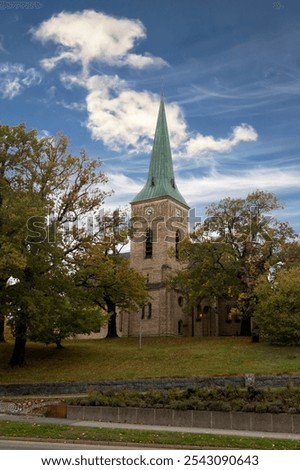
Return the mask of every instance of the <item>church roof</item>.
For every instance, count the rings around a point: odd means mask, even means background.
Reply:
[[[187,204],[177,188],[174,175],[172,157],[169,139],[169,135],[163,98],[161,98],[153,145],[147,181],[143,188],[132,201],[133,203],[147,200],[165,196],[169,196],[188,207]]]

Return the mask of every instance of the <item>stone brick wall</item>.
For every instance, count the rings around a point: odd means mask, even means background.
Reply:
[[[176,388],[191,388],[213,386],[223,387],[224,386],[243,387],[250,385],[263,388],[270,387],[285,387],[289,385],[300,386],[300,375],[296,376],[256,376],[250,374],[243,376],[202,377],[190,378],[170,378],[144,379],[128,380],[124,381],[120,380],[100,381],[66,382],[31,384],[0,384],[0,396],[4,396],[49,395],[83,394],[91,390],[126,389],[144,390],[153,389]]]

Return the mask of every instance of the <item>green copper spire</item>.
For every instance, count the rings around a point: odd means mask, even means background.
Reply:
[[[178,190],[175,182],[172,158],[167,123],[163,98],[161,99],[152,151],[148,177],[147,181],[144,187],[133,200],[133,203],[160,197],[165,196],[169,196],[173,198],[188,207],[184,199]]]

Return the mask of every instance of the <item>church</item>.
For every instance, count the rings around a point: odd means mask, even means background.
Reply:
[[[148,336],[175,336],[179,335],[194,336],[237,335],[241,327],[231,319],[229,314],[231,306],[224,301],[215,306],[208,304],[204,299],[199,302],[199,306],[188,314],[184,308],[184,300],[181,293],[166,286],[166,280],[171,273],[183,268],[178,258],[178,244],[188,233],[188,223],[189,207],[176,185],[164,101],[161,97],[155,132],[147,180],[143,188],[134,198],[131,203],[131,219],[134,230],[134,234],[131,243],[130,266],[144,275],[147,281],[147,287],[149,291],[149,302],[141,311],[118,314],[118,325],[119,335],[124,337],[137,336],[141,334]]]

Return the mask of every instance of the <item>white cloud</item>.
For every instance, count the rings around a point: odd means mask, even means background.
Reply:
[[[203,203],[207,203],[219,200],[225,197],[243,197],[249,193],[257,189],[267,191],[271,191],[277,193],[291,190],[299,187],[300,171],[284,170],[273,168],[258,168],[250,170],[234,172],[230,175],[223,175],[214,170],[208,176],[196,178],[192,177],[187,178],[177,177],[177,184],[181,192],[190,204]]]
[[[181,193],[192,209],[196,209],[196,216],[205,217],[205,207],[212,202],[217,202],[226,197],[236,198],[241,197],[245,197],[250,193],[256,190],[261,190],[275,192],[280,198],[284,195],[288,195],[299,188],[300,171],[272,169],[266,168],[257,168],[252,170],[234,172],[230,175],[221,174],[214,170],[207,177],[198,177],[184,176],[176,177],[176,183]],[[106,209],[114,209],[117,207],[128,207],[128,204],[142,188],[145,182],[127,177],[122,171],[117,173],[108,173],[108,186],[115,191],[112,197],[106,199],[105,204]],[[287,209],[282,213],[278,214],[281,218],[285,219],[289,218],[294,220],[292,224],[296,229],[299,216],[299,208],[296,201],[289,200]]]
[[[142,183],[139,183],[125,175],[121,173],[107,173],[108,181],[108,185],[117,195],[122,197],[124,195],[127,197],[128,194],[137,194],[142,188]]]
[[[32,86],[37,85],[41,82],[41,77],[40,73],[33,68],[26,69],[22,64],[18,64],[2,63],[0,66],[0,93],[3,98],[11,99],[20,94],[24,89]]]
[[[62,73],[61,75],[60,73],[60,79],[66,89],[70,90],[74,87],[78,86],[81,87],[86,88],[86,77],[82,75],[74,75],[66,73]]]
[[[58,104],[69,110],[74,111],[78,111],[80,112],[86,109],[84,103],[78,102],[67,102],[64,100],[60,100],[62,101],[57,101],[56,104]]]
[[[0,51],[4,53],[8,53],[7,52],[4,46],[4,37],[1,33],[0,35]]]
[[[88,90],[87,103],[88,118],[87,125],[94,139],[103,141],[109,147],[117,151],[125,147],[128,152],[149,152],[151,148],[151,143],[153,138],[158,110],[159,96],[146,92],[138,92],[128,88],[126,83],[117,77],[99,76],[93,76],[88,80],[87,85]],[[167,106],[169,124],[171,136],[174,136],[173,144],[184,138],[185,132],[185,125],[180,109],[177,105],[173,104]]]
[[[22,88],[20,82],[18,78],[11,78],[7,77],[2,80],[2,82],[0,86],[0,90],[3,98],[6,98],[11,99],[20,94]]]
[[[137,193],[141,190],[143,186],[143,182],[138,182],[131,178],[120,172],[115,172],[113,173],[107,173],[108,181],[108,189],[113,191],[113,194],[105,199],[105,210],[113,210],[117,208],[126,208],[130,214],[129,208],[129,204],[133,199]]]
[[[52,41],[60,45],[56,56],[43,60],[42,64],[48,71],[53,68],[61,61],[80,62],[86,72],[92,61],[102,62],[114,66],[121,66],[128,65],[139,69],[149,66],[166,64],[161,58],[153,57],[149,54],[144,55],[137,55],[130,52],[139,40],[145,39],[146,35],[145,27],[139,20],[135,20],[124,18],[116,18],[103,13],[90,10],[86,10],[78,12],[70,13],[66,12],[62,12],[45,21],[37,28],[32,30],[34,37],[44,42],[48,41]]]
[[[120,91],[119,95],[115,97],[101,97],[102,92],[96,88],[89,92],[87,99],[87,110],[89,115],[87,123],[87,127],[91,132],[93,138],[97,140],[101,139],[106,146],[116,151],[120,150],[125,147],[129,150],[149,151],[149,136],[153,135],[155,123],[155,115],[157,112],[157,102],[150,93],[145,92],[139,93],[132,90],[126,90]]]
[[[233,131],[231,139],[233,145],[235,145],[243,141],[245,142],[252,141],[256,141],[258,136],[258,135],[254,128],[251,126],[247,124],[244,123],[235,127]]]
[[[127,151],[133,153],[150,152],[153,138],[158,110],[159,96],[148,92],[138,92],[128,88],[128,84],[117,76],[92,76],[86,82],[88,93],[86,101],[88,114],[87,126],[95,140],[102,140],[106,146],[116,151],[126,148]],[[208,152],[228,152],[239,143],[244,142],[256,141],[258,136],[255,130],[252,126],[244,124],[234,127],[231,134],[228,138],[216,139],[212,136],[206,136],[199,134],[191,136],[188,131],[186,122],[181,109],[176,103],[166,104],[166,111],[171,144],[174,157],[196,158]]]
[[[53,41],[58,47],[56,55],[41,61],[46,70],[51,70],[61,61],[81,64],[82,71],[76,75],[64,72],[59,76],[67,90],[79,85],[87,90],[86,103],[87,116],[86,125],[94,140],[101,140],[109,148],[115,151],[125,150],[129,153],[150,153],[158,109],[159,96],[149,92],[132,90],[130,84],[117,75],[104,74],[92,75],[90,65],[96,62],[115,67],[126,66],[140,69],[155,65],[159,66],[167,64],[162,58],[152,56],[148,53],[136,55],[133,50],[138,41],[146,38],[145,26],[138,20],[123,18],[117,18],[91,10],[73,13],[62,12],[45,21],[32,32],[35,38],[44,42]],[[227,138],[217,138],[189,132],[181,108],[176,103],[166,104],[166,109],[171,143],[174,157],[197,158],[209,152],[227,152],[240,143],[257,140],[257,133],[249,124],[242,124],[235,127]]]
[[[142,69],[146,67],[153,66],[164,66],[169,65],[162,59],[157,57],[153,57],[151,54],[147,53],[145,55],[129,54],[128,54],[124,60],[124,65],[128,65],[128,66],[139,69]],[[118,65],[123,65],[123,64],[115,64]]]
[[[189,139],[186,144],[186,151],[188,156],[192,157],[201,154],[209,152],[229,152],[235,146],[242,142],[256,141],[258,137],[257,133],[253,127],[246,124],[242,124],[233,128],[232,134],[228,138],[224,138],[216,139],[212,136],[205,136],[201,134],[197,134],[196,136]]]

